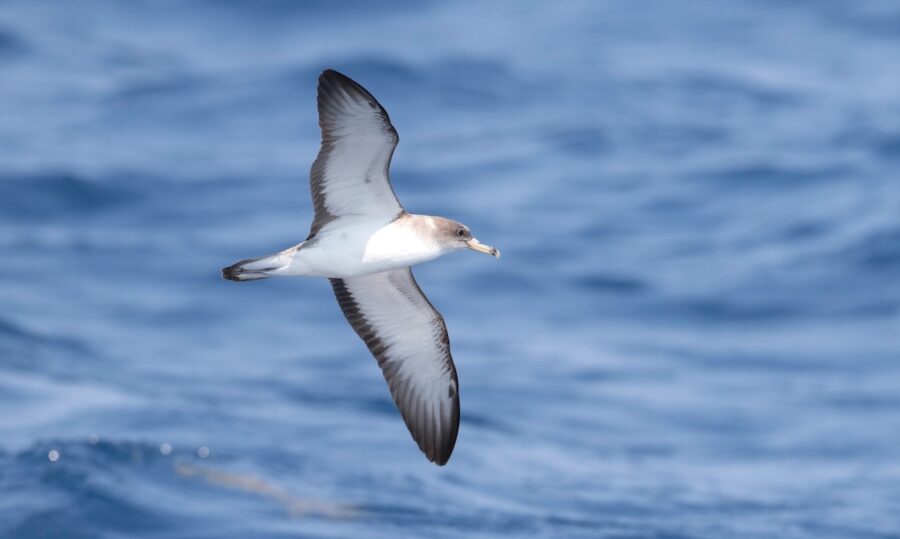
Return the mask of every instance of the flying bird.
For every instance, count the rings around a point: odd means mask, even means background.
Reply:
[[[410,267],[458,250],[469,249],[499,258],[499,250],[475,240],[467,226],[447,218],[408,213],[397,199],[389,180],[390,162],[399,137],[384,108],[366,89],[343,74],[327,69],[319,76],[317,100],[322,145],[311,168],[310,179],[314,216],[308,237],[303,242],[272,255],[243,260],[221,270],[226,280],[245,281],[284,276],[328,277],[343,314],[379,364],[394,401],[419,449],[436,465],[446,464],[457,440],[460,410],[458,381],[444,320],[423,293],[413,276]]]

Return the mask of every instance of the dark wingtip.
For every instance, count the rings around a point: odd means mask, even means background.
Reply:
[[[458,407],[459,401],[455,398],[453,413],[448,426],[450,431],[443,433],[446,437],[446,441],[439,445],[430,445],[419,443],[420,448],[425,454],[427,458],[437,466],[443,466],[448,463],[455,448],[459,430],[459,411]]]
[[[319,80],[342,80],[349,81],[355,84],[357,83],[342,73],[330,68],[324,70],[320,75]]]
[[[324,70],[323,71],[320,76],[323,77],[331,76],[336,75],[342,75],[341,73],[333,69],[329,68],[328,68]]]
[[[355,92],[370,102],[373,107],[379,109],[389,123],[390,121],[384,108],[372,94],[363,86],[348,76],[333,69],[328,68],[324,70],[320,75],[318,80],[319,84],[319,92],[320,98],[336,89],[340,88],[349,94]]]
[[[356,88],[360,85],[345,75],[333,69],[325,69],[320,75],[318,81],[320,90],[332,87],[347,87]]]

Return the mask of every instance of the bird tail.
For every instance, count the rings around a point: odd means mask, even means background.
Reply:
[[[222,275],[224,279],[235,281],[243,281],[264,279],[275,275],[290,266],[291,260],[292,259],[287,250],[273,255],[242,260],[232,265],[222,269]]]

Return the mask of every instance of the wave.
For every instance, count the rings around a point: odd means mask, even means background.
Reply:
[[[14,218],[18,220],[44,220],[72,216],[91,216],[97,213],[121,208],[139,199],[139,194],[134,190],[120,183],[105,182],[70,172],[45,172],[22,175],[0,175],[0,182],[3,186],[4,196],[0,198],[0,214],[7,220]]]

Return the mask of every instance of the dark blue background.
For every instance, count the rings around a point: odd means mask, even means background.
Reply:
[[[341,537],[880,538],[900,536],[900,11],[896,1],[536,2],[36,2],[0,1],[0,537]],[[456,451],[446,469],[429,464],[408,437],[374,361],[344,321],[325,280],[284,279],[238,284],[220,280],[219,268],[241,258],[274,252],[304,239],[312,215],[306,173],[319,145],[314,102],[316,76],[325,66],[341,70],[370,89],[387,108],[402,138],[392,166],[395,188],[408,210],[460,219],[505,255],[500,262],[467,252],[417,269],[420,284],[447,319],[461,382],[462,424]]]

